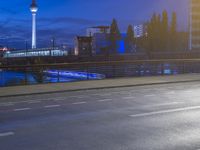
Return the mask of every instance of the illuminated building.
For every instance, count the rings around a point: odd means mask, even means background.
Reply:
[[[36,3],[36,0],[32,0],[32,3],[30,7],[30,10],[32,14],[32,49],[36,49],[36,14],[38,10],[38,7]]]
[[[191,50],[200,49],[200,0],[190,0],[190,13],[189,30],[190,34],[189,41],[189,49]]]
[[[135,38],[139,38],[147,35],[147,29],[145,24],[141,24],[139,25],[135,25],[134,28],[134,34]]]
[[[92,50],[93,54],[100,54],[104,53],[104,51],[110,47],[109,37],[110,35],[110,26],[94,26],[96,27],[91,27],[87,29],[87,35],[85,36],[92,37]]]
[[[0,46],[0,57],[3,57],[4,53],[6,53],[9,49],[6,47]]]
[[[98,26],[96,27],[91,27],[87,29],[86,36],[77,36],[75,40],[75,46],[74,53],[76,56],[81,55],[91,56],[92,55],[112,55],[111,49],[110,32],[110,27],[108,26]],[[136,46],[133,44],[127,44],[126,41],[127,34],[126,33],[122,33],[120,39],[116,41],[116,46],[117,54],[134,53],[136,52]],[[144,24],[140,24],[142,25],[138,25],[134,26],[134,29],[135,37],[138,38],[142,37],[147,35],[146,25]]]
[[[91,27],[87,29],[87,35],[85,36],[94,36],[96,34],[104,33],[105,34],[109,34],[110,32],[110,27],[108,26],[97,26],[95,27]]]
[[[3,52],[8,51],[10,50],[6,47],[4,47],[0,46],[0,51]]]
[[[40,49],[34,50],[36,49],[26,50],[16,50],[8,51],[5,53],[4,54],[4,58],[15,58],[30,57],[43,57],[47,56],[46,57],[50,56],[52,57],[63,56],[67,56],[68,54],[68,52],[64,50],[56,49],[58,48],[53,49],[47,48],[42,48],[44,49]]]

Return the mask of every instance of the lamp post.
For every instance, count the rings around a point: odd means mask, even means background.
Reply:
[[[28,51],[28,42],[29,41],[25,40],[25,43],[26,55]]]
[[[55,48],[55,38],[54,36],[51,40],[52,44],[51,53],[50,51],[50,56],[52,56],[52,50],[56,49]]]
[[[25,40],[25,44],[26,54],[26,63],[28,63],[28,42],[29,41]]]

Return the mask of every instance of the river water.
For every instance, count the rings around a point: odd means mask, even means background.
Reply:
[[[26,73],[25,73],[21,71],[16,71],[0,70],[0,86],[2,87],[6,86],[19,85],[29,84],[48,83],[69,82],[79,81],[84,80],[93,80],[118,77],[150,76],[163,75],[172,75],[186,73],[196,73],[200,72],[200,65],[198,64],[171,64],[165,63],[167,64],[159,65],[161,64],[155,65],[125,65],[115,66],[113,67],[112,65],[108,66],[94,67],[87,68],[88,70],[88,74],[83,68],[81,72],[79,67],[79,71],[75,70],[57,70],[43,70],[42,73],[38,74],[32,72]]]
[[[80,72],[76,71],[52,70],[48,70],[44,71],[42,77],[42,81],[38,81],[38,79],[35,74],[31,73],[27,73],[15,71],[7,71],[1,70],[0,73],[0,86],[2,87],[6,86],[19,85],[29,84],[46,83],[50,83],[67,82],[71,82],[83,80],[87,80],[104,79],[105,77],[105,76],[101,74],[93,73]]]

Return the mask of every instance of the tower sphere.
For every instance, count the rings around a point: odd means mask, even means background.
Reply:
[[[30,10],[32,13],[36,13],[38,11],[38,7],[35,1],[36,0],[33,0],[31,6],[30,5]]]

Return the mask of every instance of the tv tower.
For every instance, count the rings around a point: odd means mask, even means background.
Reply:
[[[32,0],[32,3],[30,7],[30,10],[32,14],[32,49],[36,49],[36,14],[38,10],[38,7],[36,3],[36,0]]]

